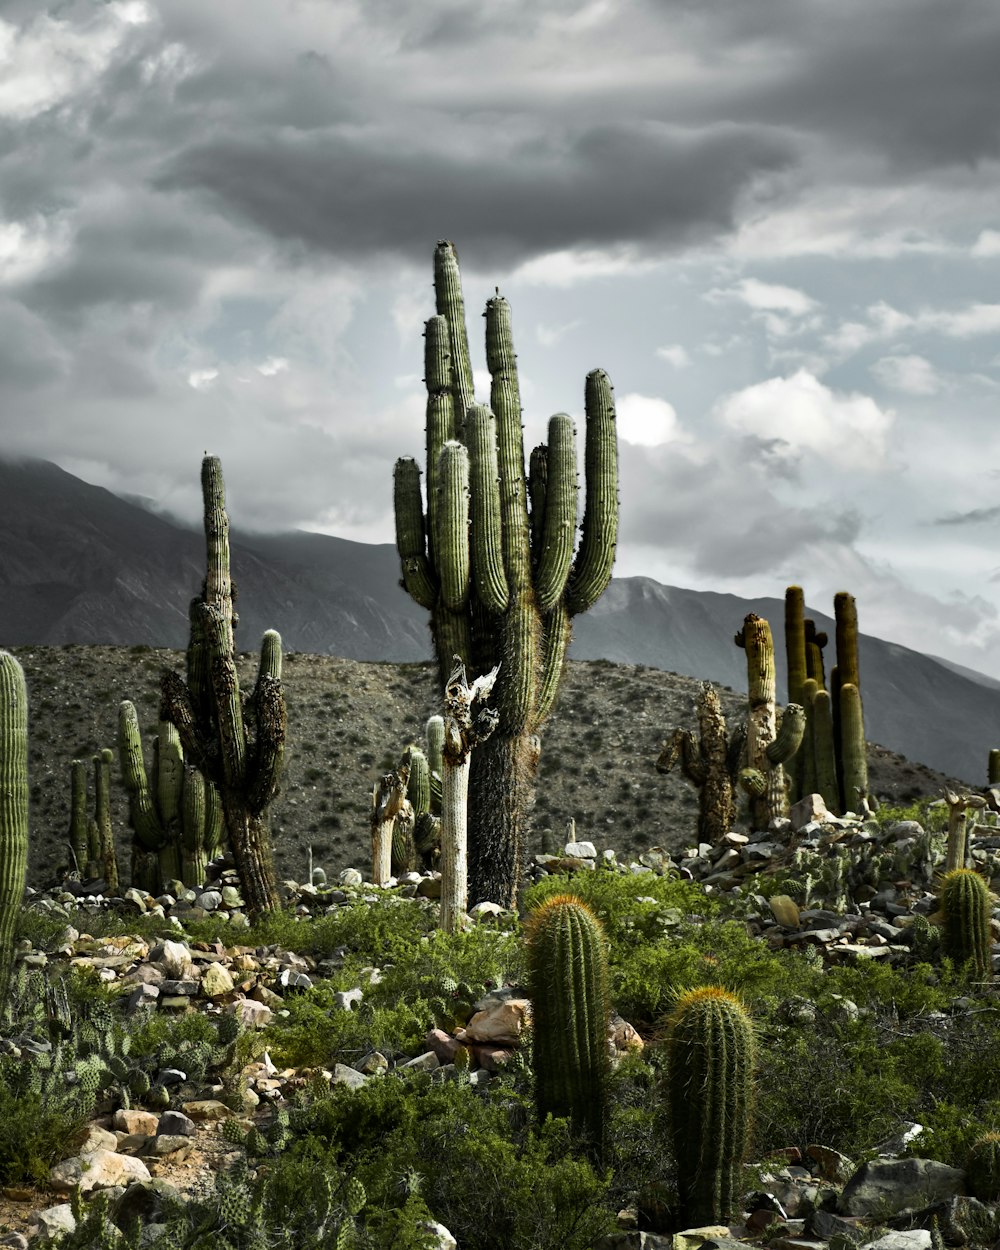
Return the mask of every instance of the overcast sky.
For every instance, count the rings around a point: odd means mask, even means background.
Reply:
[[[597,0],[410,0],[0,0],[0,407],[4,452],[45,456],[89,481],[195,516],[202,453],[222,456],[234,521],[260,529],[307,527],[365,541],[392,541],[391,464],[423,447],[422,324],[433,311],[430,262],[436,240],[450,237],[460,249],[476,366],[483,367],[481,308],[496,285],[511,300],[530,443],[560,409],[581,418],[585,372],[603,366],[616,384],[622,442],[622,539],[616,571],[699,588],[772,595],[799,581],[813,607],[828,611],[836,589],[855,592],[863,630],[1000,675],[1000,7],[992,0]]]

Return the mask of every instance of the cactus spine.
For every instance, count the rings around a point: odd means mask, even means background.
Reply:
[[[755,1041],[751,1019],[738,998],[719,987],[703,987],[683,993],[668,1021],[668,1084],[672,1139],[677,1163],[683,1228],[727,1222],[740,1195],[740,1171],[747,1146],[750,1128]]]
[[[26,683],[22,667],[14,656],[5,651],[0,651],[0,999],[5,1001],[13,956],[13,938],[26,883],[28,847],[28,720]]]
[[[804,610],[804,592],[800,586],[788,586],[785,595],[785,634],[787,669],[787,702],[805,706],[805,683],[808,677],[807,649]],[[789,773],[790,788],[789,797],[793,802],[806,792],[803,787],[803,775],[807,768],[807,756],[805,750],[798,752]]]
[[[497,692],[498,730],[473,758],[474,783],[471,792],[471,886],[474,899],[512,904],[521,868],[523,833],[539,751],[537,733],[554,704],[573,616],[592,607],[610,579],[617,533],[617,447],[611,385],[603,371],[593,371],[586,380],[586,501],[581,542],[574,560],[577,496],[573,424],[564,413],[550,419],[548,443],[532,452],[530,476],[525,470],[519,391],[508,303],[498,296],[486,304],[486,355],[492,380],[490,407],[475,403],[463,298],[456,253],[451,243],[439,242],[435,255],[436,316],[428,320],[425,337],[426,425],[426,511],[421,497],[420,472],[412,458],[397,461],[394,490],[397,544],[405,587],[418,604],[429,609],[442,684],[448,683],[455,655],[476,675],[504,663]]]
[[[990,921],[991,913],[990,894],[984,881],[974,870],[958,868],[944,874],[940,896],[940,904],[943,915],[942,935],[944,952],[958,964],[969,964],[973,975],[985,979],[991,975],[992,967],[991,953],[992,941]]]
[[[274,630],[264,633],[256,683],[249,697],[242,696],[236,664],[234,590],[230,574],[229,528],[221,464],[216,457],[206,456],[201,467],[208,571],[201,596],[191,603],[191,636],[187,654],[187,682],[171,672],[163,675],[161,717],[177,728],[186,757],[218,788],[223,818],[251,919],[279,908],[267,810],[280,788],[287,726],[281,679],[281,638]]]
[[[569,1118],[573,1129],[598,1161],[603,1153],[607,1105],[609,992],[607,945],[601,922],[581,900],[569,894],[548,899],[529,915],[526,925],[529,990],[532,1006],[536,1104],[540,1121],[550,1114]]]
[[[776,682],[772,635],[767,621],[753,613],[746,615],[743,627],[733,641],[747,653],[748,701],[746,764],[741,780],[751,799],[751,828],[766,829],[771,820],[786,815],[788,802],[783,766],[798,750],[804,731],[804,715],[800,705],[788,705],[779,735],[776,726]],[[749,777],[749,773],[759,773],[765,782],[762,788],[758,779]]]
[[[458,659],[445,690],[441,831],[441,886],[440,925],[447,932],[455,932],[468,906],[467,818],[470,768],[473,749],[490,738],[496,728],[498,717],[496,710],[486,706],[497,676],[496,668],[478,678],[469,687],[463,663]]]
[[[736,810],[736,767],[743,741],[743,734],[730,737],[717,692],[711,682],[703,682],[697,704],[699,735],[697,742],[690,730],[676,729],[664,747],[656,763],[657,770],[664,773],[671,771],[679,761],[683,776],[699,790],[698,836],[700,841],[716,843],[732,828]]]

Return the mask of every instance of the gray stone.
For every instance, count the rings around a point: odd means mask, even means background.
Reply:
[[[596,848],[592,842],[586,841],[577,841],[566,843],[563,850],[563,854],[568,857],[587,859],[596,859],[597,855]]]
[[[72,1233],[76,1227],[76,1222],[72,1212],[71,1204],[65,1203],[39,1210],[32,1215],[31,1221],[35,1238],[40,1241],[49,1241],[64,1233]]]
[[[230,993],[234,990],[234,985],[231,975],[222,964],[212,963],[205,970],[201,979],[200,989],[203,996],[211,998],[220,997]]]
[[[211,912],[217,910],[223,901],[223,896],[221,892],[213,889],[202,892],[197,896],[196,905],[199,906],[207,912]]]
[[[441,1065],[437,1055],[434,1051],[428,1051],[424,1053],[397,1065],[397,1070],[420,1071],[432,1071]]]
[[[361,872],[353,868],[349,868],[342,871],[339,875],[338,879],[342,885],[352,886],[361,885],[364,879]]]
[[[863,1243],[864,1250],[930,1250],[932,1240],[930,1231],[922,1229],[907,1231],[892,1231],[872,1240]]]
[[[351,1088],[359,1088],[367,1082],[368,1077],[355,1069],[343,1064],[336,1063],[330,1081],[331,1085],[346,1085]]]
[[[363,998],[363,992],[359,987],[343,992],[339,992],[334,995],[334,1003],[336,1007],[346,1010],[352,1010],[362,1002]]]
[[[854,1173],[841,1195],[838,1206],[842,1214],[872,1216],[882,1219],[908,1209],[917,1209],[964,1192],[965,1172],[936,1161],[919,1158],[877,1159],[865,1164]]]
[[[4,1247],[7,1250],[28,1250],[29,1243],[27,1238],[21,1233],[15,1232],[0,1236],[0,1247]]]
[[[192,1119],[180,1112],[172,1110],[167,1110],[160,1117],[156,1129],[157,1136],[163,1134],[193,1136],[196,1131],[196,1125]]]
[[[181,1193],[175,1186],[162,1179],[157,1178],[131,1185],[115,1205],[114,1216],[123,1226],[136,1221],[144,1225],[155,1222],[172,1208],[179,1207],[183,1200]]]
[[[594,1244],[594,1250],[672,1250],[674,1240],[671,1236],[636,1230],[614,1232],[606,1235]]]
[[[130,1156],[101,1149],[64,1160],[51,1170],[49,1180],[53,1188],[62,1191],[71,1191],[78,1183],[83,1194],[95,1189],[105,1189],[139,1180],[146,1181],[151,1179],[147,1168],[140,1160]]]

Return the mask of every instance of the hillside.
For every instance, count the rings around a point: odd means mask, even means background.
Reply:
[[[570,661],[556,711],[545,728],[531,848],[538,851],[546,828],[561,836],[570,817],[576,819],[578,836],[631,855],[652,844],[676,850],[693,841],[697,794],[678,775],[660,776],[653,767],[663,740],[676,725],[690,725],[699,681],[643,666]],[[426,717],[437,710],[431,664],[375,664],[293,652],[286,657],[284,679],[290,721],[286,784],[272,811],[276,857],[281,875],[304,880],[310,844],[317,863],[336,870],[369,863],[368,809],[372,784],[411,740],[421,740]],[[166,666],[182,669],[182,653],[139,646],[127,647],[13,647],[27,674],[30,710],[31,839],[30,880],[35,885],[52,878],[55,868],[66,861],[70,762],[115,744],[118,702],[126,697],[135,701],[144,733],[155,733],[161,671]],[[898,803],[940,793],[942,776],[874,746],[870,750],[873,791]],[[114,820],[122,866],[128,864],[127,800],[115,766],[114,773]],[[730,689],[722,690],[728,713],[742,714],[742,697]],[[249,672],[256,657],[244,657]]]

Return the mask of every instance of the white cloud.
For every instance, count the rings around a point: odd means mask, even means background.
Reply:
[[[675,410],[671,404],[665,400],[636,393],[630,393],[619,398],[616,403],[618,433],[622,440],[635,445],[652,447],[672,442],[689,442],[690,438],[681,427]]]
[[[203,390],[208,388],[216,381],[219,376],[219,370],[215,368],[207,368],[209,369],[196,370],[189,373],[187,380],[190,387],[196,390]]]
[[[686,349],[680,344],[670,344],[656,349],[656,356],[666,361],[678,370],[689,367],[692,363],[690,355]]]
[[[992,229],[984,229],[980,233],[971,250],[971,256],[979,258],[990,258],[1000,256],[1000,231]]]
[[[871,366],[871,372],[882,384],[891,389],[918,396],[932,395],[940,391],[942,383],[933,366],[926,358],[918,355],[884,356]]]
[[[67,252],[70,242],[69,231],[63,220],[48,220],[39,216],[29,226],[20,221],[0,222],[0,286],[13,285],[36,277]]]
[[[764,282],[754,278],[745,278],[731,287],[710,289],[704,296],[705,301],[714,304],[733,302],[741,303],[752,310],[754,314],[762,319],[770,336],[780,338],[818,327],[819,320],[816,315],[819,304],[804,292],[792,287]]]
[[[780,454],[794,460],[801,451],[816,453],[833,466],[873,471],[880,468],[885,456],[888,432],[893,420],[893,412],[881,409],[868,395],[835,393],[806,370],[801,369],[788,378],[774,378],[748,387],[722,399],[716,409],[720,419],[734,431],[777,442]]]
[[[519,282],[529,285],[548,286],[565,288],[594,279],[621,276],[645,271],[653,267],[655,262],[641,259],[636,248],[621,248],[612,250],[590,249],[567,249],[548,253],[526,262],[517,268],[509,280],[511,284]]]
[[[581,325],[581,321],[577,319],[563,324],[553,325],[539,323],[536,327],[536,336],[540,344],[545,347],[552,347],[568,334]]]
[[[265,377],[272,377],[279,373],[289,370],[289,362],[287,358],[283,357],[269,357],[256,367],[258,372]]]
[[[900,311],[884,301],[880,301],[867,308],[867,322],[851,321],[842,323],[836,330],[824,338],[825,346],[843,356],[851,355],[871,343],[888,341],[906,334],[937,333],[949,338],[964,339],[1000,332],[1000,303],[975,303],[959,309],[947,310],[924,308],[913,314]]]

